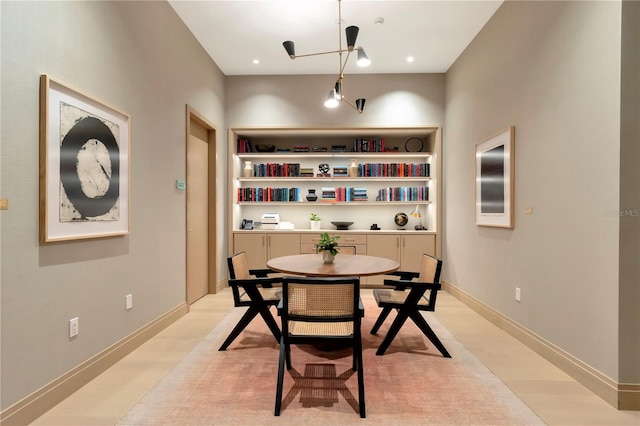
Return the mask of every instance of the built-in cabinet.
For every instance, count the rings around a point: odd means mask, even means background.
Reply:
[[[436,256],[436,235],[404,235],[394,234],[390,235],[380,234],[377,235],[373,234],[367,236],[367,254],[374,256],[387,258],[397,260],[400,264],[400,270],[411,271],[419,271],[423,253]],[[385,277],[369,277],[368,284],[382,284]]]
[[[265,267],[267,259],[291,254],[315,252],[315,243],[321,232],[339,234],[343,245],[355,245],[358,253],[397,259],[403,269],[418,270],[420,255],[425,252],[439,256],[441,243],[440,233],[441,187],[441,129],[437,126],[403,128],[299,129],[291,128],[232,128],[229,132],[229,228],[229,253],[247,252],[250,268]],[[268,213],[280,216],[280,229],[265,229],[259,226],[263,216]],[[313,212],[322,219],[321,231],[311,231],[309,217]],[[339,230],[330,222],[353,222],[347,231]],[[404,214],[408,219],[406,224],[398,224],[395,218]],[[307,196],[315,191],[316,201]],[[246,223],[253,223],[253,229],[246,229]],[[420,222],[424,229],[415,229]],[[420,217],[411,216],[417,212]]]
[[[246,253],[248,262],[251,269],[260,268],[266,268],[266,264],[267,260],[272,258],[296,254],[300,254],[300,234],[294,233],[272,232],[274,233],[238,233],[233,236],[234,253],[242,252]]]

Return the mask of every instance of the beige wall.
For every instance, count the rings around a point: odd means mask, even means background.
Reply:
[[[620,220],[617,213],[621,207],[620,190],[620,121],[621,5],[616,2],[506,2],[448,72],[446,77],[445,166],[445,279],[466,292],[612,379],[638,383],[637,368],[629,362],[640,357],[637,348],[626,356],[627,365],[619,365],[619,322],[632,321],[631,312],[619,319],[619,290]],[[474,143],[509,125],[515,125],[515,229],[482,228],[474,225]],[[522,289],[522,302],[515,302],[515,286]],[[533,207],[533,215],[523,214],[526,207]]]
[[[335,109],[327,109],[323,103],[337,76],[333,75],[267,76],[239,76],[227,77],[227,121],[230,127],[250,126],[337,127],[377,126],[406,126],[441,125],[444,120],[444,74],[405,74],[387,75],[346,75],[343,86],[347,98],[353,102],[356,98],[363,97],[367,99],[364,114],[357,114],[355,110],[344,104]]]
[[[1,196],[9,199],[10,209],[1,213],[1,391],[2,410],[185,301],[185,193],[175,189],[175,179],[185,179],[185,105],[189,104],[218,127],[219,143],[225,143],[223,75],[166,2],[14,2],[1,1],[1,67],[2,119]],[[38,244],[38,79],[43,73],[128,113],[131,117],[130,232],[129,237],[42,245]],[[80,317],[80,334],[76,340],[68,340],[68,320],[76,316]],[[125,294],[133,293],[133,310],[125,311]],[[220,181],[224,182],[224,167],[219,167]],[[219,241],[220,253],[226,247]]]

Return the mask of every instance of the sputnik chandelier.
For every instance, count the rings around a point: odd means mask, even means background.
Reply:
[[[339,72],[337,80],[334,87],[330,91],[324,106],[330,108],[334,108],[343,102],[355,109],[360,115],[363,111],[366,99],[362,98],[355,99],[355,104],[348,101],[344,95],[344,70],[352,51],[357,50],[357,65],[364,67],[368,66],[371,62],[368,58],[362,47],[355,47],[356,40],[359,30],[358,26],[350,26],[345,28],[347,49],[342,49],[342,35],[341,0],[338,0],[338,20],[339,50],[298,55],[295,54],[295,45],[293,41],[284,41],[283,45],[287,53],[292,60],[298,58],[304,57],[338,53],[339,59]],[[347,54],[343,62],[343,53]]]

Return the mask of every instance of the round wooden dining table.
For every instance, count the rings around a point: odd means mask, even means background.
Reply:
[[[273,270],[284,273],[295,275],[300,275],[318,277],[338,277],[383,275],[395,271],[399,268],[399,263],[393,260],[385,258],[363,255],[340,254],[336,255],[333,263],[324,263],[322,253],[316,254],[305,254],[285,256],[271,259],[267,261],[267,266]]]

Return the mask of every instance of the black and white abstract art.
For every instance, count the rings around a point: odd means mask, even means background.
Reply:
[[[128,169],[129,119],[127,115],[94,100],[54,81],[46,76],[41,76],[41,126],[45,126],[41,132],[41,166],[41,238],[44,242],[123,235],[128,233]]]

